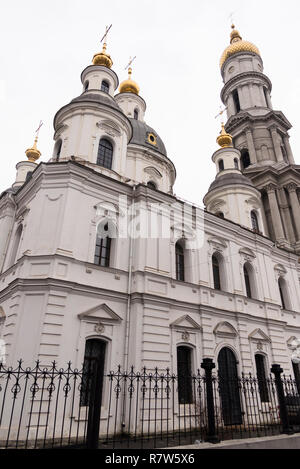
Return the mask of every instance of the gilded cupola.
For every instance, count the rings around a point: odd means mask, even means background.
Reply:
[[[137,95],[139,94],[140,89],[137,83],[131,79],[132,72],[132,68],[130,66],[128,69],[128,79],[123,81],[120,85],[119,90],[120,93],[133,93]]]
[[[234,25],[231,26],[232,30],[230,36],[230,44],[224,51],[221,57],[220,62],[220,69],[227,59],[231,56],[237,53],[242,52],[250,52],[255,54],[260,55],[259,49],[255,45],[250,42],[243,40],[238,31],[236,30]]]
[[[106,67],[110,69],[112,67],[113,63],[113,62],[110,56],[106,51],[107,45],[106,43],[103,43],[103,48],[101,52],[97,53],[93,56],[93,65],[98,65]]]
[[[232,137],[230,134],[226,133],[224,126],[224,123],[221,123],[221,128],[222,126],[220,133],[217,138],[216,140],[220,147],[224,148],[228,147],[232,147]]]
[[[41,153],[37,148],[37,144],[38,138],[36,135],[33,146],[25,151],[25,153],[29,161],[34,163],[40,158],[41,154]]]

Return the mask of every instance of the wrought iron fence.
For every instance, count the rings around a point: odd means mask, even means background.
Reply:
[[[72,368],[70,362],[65,369],[58,368],[55,362],[49,367],[42,367],[38,361],[33,368],[25,368],[21,360],[15,368],[0,364],[0,448],[52,448],[56,447],[143,448],[169,447],[201,441],[216,441],[227,439],[274,435],[283,432],[300,431],[300,401],[297,384],[291,377],[283,376],[279,365],[272,365],[272,375],[263,379],[249,374],[230,380],[213,373],[214,365],[211,360],[205,359],[202,364],[203,369],[195,374],[179,376],[168,370],[146,370],[137,371],[132,367],[128,373],[119,368],[101,376],[97,373],[97,364],[87,371]]]

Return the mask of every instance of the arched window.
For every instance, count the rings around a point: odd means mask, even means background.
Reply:
[[[246,290],[246,294],[248,298],[252,298],[252,292],[250,276],[249,272],[249,268],[245,263],[243,268],[244,274],[244,278]]]
[[[89,86],[89,81],[86,81],[84,85],[84,91],[87,91]]]
[[[214,256],[213,254],[212,259],[213,278],[214,282],[214,289],[221,290],[221,285],[220,268],[219,261],[215,254]]]
[[[106,92],[104,93],[109,93],[109,83],[107,81],[103,80],[101,84],[101,91]]]
[[[56,142],[54,150],[54,156],[57,162],[59,159],[61,154],[62,144],[62,140],[60,139]]]
[[[243,168],[244,169],[246,169],[251,163],[249,153],[247,149],[243,149],[241,152],[241,160]]]
[[[239,169],[239,165],[238,160],[237,158],[234,158],[234,167],[237,169]]]
[[[223,171],[224,169],[224,162],[221,158],[221,161],[220,159],[218,163],[219,171]]]
[[[192,381],[191,366],[192,366],[191,361],[191,357],[192,351],[189,347],[183,346],[178,346],[177,349],[177,361],[178,383],[178,396],[179,404],[187,404],[193,402]]]
[[[32,177],[32,175],[33,171],[28,171],[28,174],[27,172],[25,182],[29,181]]]
[[[222,407],[222,412],[223,420],[225,425],[237,425],[242,423],[241,403],[240,402],[239,386],[237,368],[237,361],[234,354],[231,349],[227,347],[223,347],[220,351],[218,357],[218,363],[219,385]]]
[[[259,227],[257,215],[255,211],[253,209],[251,212],[251,220],[252,228],[255,232],[259,232]]]
[[[137,120],[138,120],[138,118],[139,114],[138,109],[134,109],[134,119]]]
[[[180,241],[179,240],[176,244],[175,248],[176,256],[176,279],[182,281],[186,280],[185,279],[184,266],[184,250],[181,244],[180,245]]]
[[[104,341],[97,339],[88,339],[86,342],[85,349],[82,382],[80,400],[80,406],[89,406],[90,402],[91,394],[92,376],[96,375],[98,379],[96,386],[95,392],[101,403],[103,384],[104,368],[106,349],[106,344]]]
[[[108,235],[108,224],[107,222],[104,226],[103,224],[103,230],[101,226],[97,231],[96,244],[96,246],[94,259],[94,263],[101,266],[105,267],[109,267],[110,263],[111,240],[111,239]]]
[[[12,252],[11,251],[10,266],[12,266],[16,261],[20,243],[23,230],[23,225],[19,225],[19,226],[16,231],[13,245]]]
[[[236,88],[232,93],[236,113],[240,112],[240,103],[239,98],[238,91]]]
[[[278,282],[279,291],[281,300],[281,304],[283,309],[289,309],[289,300],[288,296],[287,285],[285,280],[283,277],[279,277]]]
[[[106,168],[111,169],[112,165],[113,151],[113,146],[110,141],[104,138],[100,140],[98,149],[97,164]]]
[[[147,186],[152,189],[155,190],[157,189],[156,184],[152,181],[148,181]]]
[[[265,369],[265,358],[264,356],[260,354],[256,354],[255,357],[256,369],[259,391],[261,402],[267,402],[269,401],[268,388]]]

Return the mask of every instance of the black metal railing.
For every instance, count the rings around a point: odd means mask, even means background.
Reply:
[[[300,399],[296,382],[291,377],[283,376],[279,365],[272,365],[272,375],[262,379],[249,374],[243,374],[235,379],[225,379],[215,373],[215,366],[211,359],[203,359],[202,370],[188,376],[177,375],[168,370],[146,370],[137,371],[132,367],[128,373],[120,368],[100,376],[96,363],[88,370],[73,369],[70,362],[66,368],[58,368],[55,362],[50,366],[43,368],[38,361],[33,368],[25,368],[21,360],[15,368],[0,364],[0,448],[54,448],[59,447],[108,448],[161,448],[193,443],[197,440],[216,442],[226,439],[257,437],[300,431]]]

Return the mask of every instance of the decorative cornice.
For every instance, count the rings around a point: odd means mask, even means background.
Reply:
[[[245,110],[246,111],[240,111],[238,114],[231,116],[225,125],[225,131],[232,134],[234,130],[243,123],[247,123],[247,129],[251,124],[255,124],[257,121],[261,122],[266,122],[273,118],[278,124],[283,126],[287,131],[292,127],[288,120],[285,117],[281,111],[271,111],[264,115],[253,116]],[[239,133],[245,132],[245,127],[243,127]],[[234,138],[238,135],[233,135]]]

